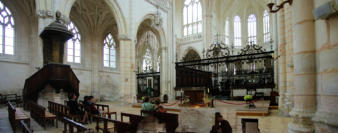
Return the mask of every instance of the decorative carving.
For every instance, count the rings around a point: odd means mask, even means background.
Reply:
[[[262,49],[262,46],[261,46],[254,44],[250,44],[252,45],[247,45],[243,48],[239,51],[241,51],[240,54],[240,55],[251,54],[261,53],[265,51],[265,50]]]
[[[209,48],[206,52],[206,58],[215,58],[229,56],[230,54],[230,48],[225,45],[222,41],[219,41],[219,36],[221,36],[217,34],[216,36],[216,40],[214,42]]]

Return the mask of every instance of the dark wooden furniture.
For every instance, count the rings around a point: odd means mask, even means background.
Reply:
[[[63,133],[94,133],[94,130],[87,127],[68,118],[66,117],[63,118],[64,124],[64,129]],[[74,132],[74,127],[77,130],[75,131]]]
[[[5,104],[9,102],[17,104],[15,105],[17,106],[21,105],[22,101],[22,97],[17,95],[18,94],[0,94],[0,104]]]
[[[57,128],[58,126],[58,124],[56,115],[53,114],[46,110],[46,108],[33,102],[30,102],[29,107],[30,105],[30,114],[33,119],[34,119],[45,128],[46,128],[46,123],[48,122],[52,122],[53,124],[55,120],[56,126]]]
[[[31,127],[30,126],[30,117],[21,109],[16,108],[10,103],[12,102],[8,102],[8,115],[9,121],[12,127],[14,132],[16,131],[17,125],[20,125],[20,121],[23,121],[28,124],[27,128]]]
[[[98,133],[101,129],[103,132],[104,133],[136,133],[136,130],[138,130],[134,128],[131,123],[128,123],[120,121],[110,119],[103,117],[98,116],[94,116],[97,121],[96,128],[96,129]],[[102,124],[104,125],[100,125],[100,121]]]
[[[138,124],[142,121],[143,117],[143,116],[133,114],[125,113],[121,112],[121,122],[124,122],[124,117],[128,117],[129,119],[130,128],[130,132],[136,132],[137,130]]]
[[[236,89],[240,89],[255,90],[259,88],[262,89],[272,89],[275,87],[274,80],[274,59],[273,55],[274,51],[266,51],[260,46],[255,44],[251,44],[247,45],[238,52],[234,53],[235,52],[230,53],[229,48],[224,48],[222,53],[221,49],[209,50],[208,51],[205,59],[190,61],[180,62],[176,62],[176,88],[179,89],[183,87],[203,87],[210,88],[210,93],[211,95],[221,99],[234,99],[233,92]],[[216,48],[211,45],[210,49]],[[217,53],[215,53],[210,55],[213,51]],[[216,57],[212,55],[217,55]]]
[[[166,131],[167,132],[175,132],[175,131],[178,126],[178,114],[168,113],[164,113],[151,111],[147,111],[141,110],[141,115],[146,114],[144,113],[152,115],[158,119],[160,123],[165,123]]]
[[[110,117],[113,115],[115,115],[115,121],[117,118],[117,113],[115,112],[111,112],[109,109],[109,105],[101,104],[95,104],[96,108],[103,111],[105,115],[107,115],[109,119],[113,119]]]
[[[80,82],[74,73],[69,65],[50,63],[51,64],[44,65],[44,67],[43,68],[39,70],[30,77],[26,79],[24,87],[23,92],[24,107],[26,108],[28,106],[25,106],[25,101],[30,101],[37,102],[39,92],[45,88],[45,85],[49,84],[50,85],[58,91],[62,88],[65,92],[72,93],[79,95],[79,82]]]
[[[19,125],[20,125],[22,129],[22,133],[33,133],[33,130],[29,129],[29,128],[25,122],[23,121],[25,120],[21,120],[19,121]]]
[[[68,109],[69,111],[68,107],[62,104],[57,103],[50,101],[48,101],[48,110],[52,113],[56,115],[58,119],[59,117],[60,121],[64,116],[67,116],[67,112],[69,112]]]

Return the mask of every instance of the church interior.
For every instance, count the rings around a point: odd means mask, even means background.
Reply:
[[[210,133],[338,133],[338,0],[0,0],[0,133],[76,133]]]

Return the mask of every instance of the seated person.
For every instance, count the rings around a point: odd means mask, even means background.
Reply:
[[[218,124],[214,126],[220,126],[222,129],[222,133],[232,133],[232,128],[228,121],[224,119],[223,120],[223,116],[219,114],[216,119],[217,123],[215,124]]]
[[[143,104],[142,105],[142,110],[149,111],[154,111],[154,106],[151,102],[150,104],[150,100],[149,97],[146,97]],[[144,116],[148,116],[148,114],[144,114]]]
[[[89,96],[88,98],[87,105],[88,103],[87,108],[88,112],[90,112],[92,114],[96,114],[97,115],[101,114],[100,110],[96,108],[95,103],[94,97],[93,96]]]
[[[82,113],[80,109],[79,110],[79,105],[77,101],[77,96],[74,94],[73,93],[70,97],[69,101],[67,103],[68,108],[69,106],[70,111],[69,113],[73,115],[78,115]]]
[[[67,102],[67,106],[68,106],[70,110],[69,110],[70,112],[69,113],[73,115],[78,115],[82,116],[83,114],[83,117],[82,122],[84,123],[86,118],[86,114],[79,109],[79,105],[77,101],[77,96],[74,94],[72,94],[69,101]]]

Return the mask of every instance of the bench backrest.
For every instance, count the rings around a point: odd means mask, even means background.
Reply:
[[[44,116],[45,116],[46,108],[42,106],[37,104],[38,103],[31,102],[30,105],[30,112],[36,115],[41,116],[39,115]]]
[[[141,115],[144,114],[150,114],[157,118],[161,122],[165,122],[165,124],[167,132],[170,132],[175,131],[178,126],[178,114],[170,113],[166,113],[150,111],[141,110]]]
[[[67,132],[67,129],[69,133],[74,133],[74,128],[76,128],[78,133],[88,132],[92,133],[93,131],[93,130],[85,126],[70,119],[66,117],[63,117],[64,123],[64,132]]]
[[[105,111],[109,112],[109,105],[101,104],[95,104],[96,108],[99,110]]]

